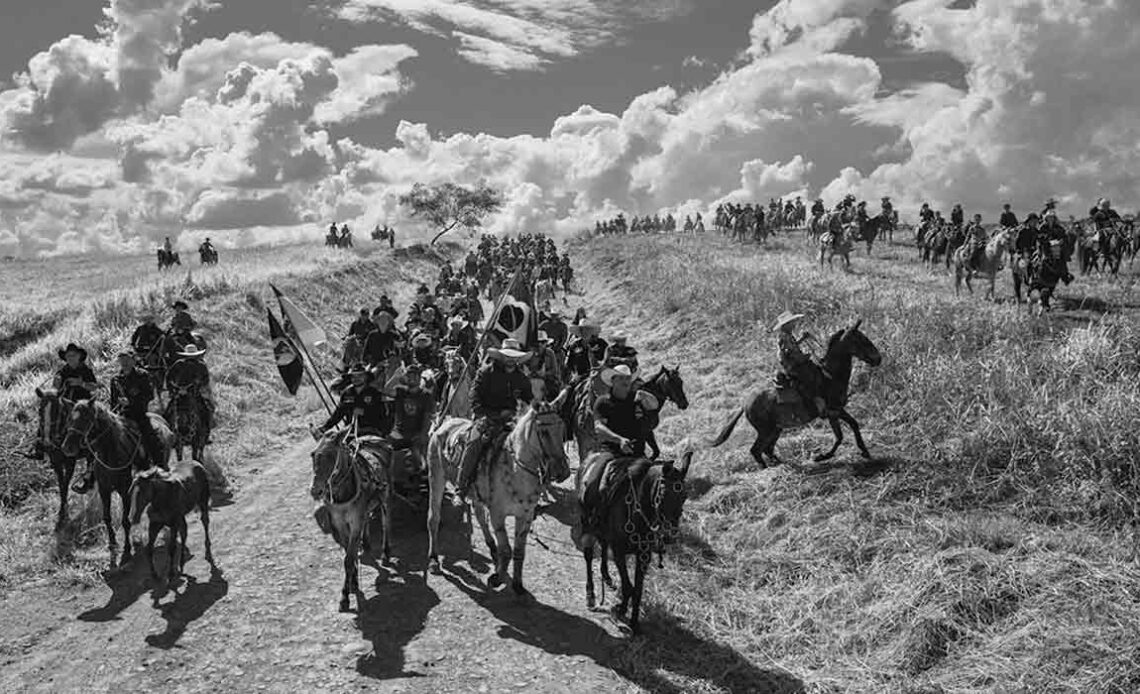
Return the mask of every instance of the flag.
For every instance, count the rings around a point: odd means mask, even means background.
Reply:
[[[282,294],[274,285],[270,284],[271,288],[276,295],[284,321],[284,327],[287,333],[296,339],[306,348],[312,349],[319,345],[327,343],[327,336],[324,330],[317,325],[310,319],[289,299]]]
[[[301,357],[296,348],[271,310],[267,308],[270,336],[273,343],[274,358],[282,378],[289,393],[295,396],[303,376],[304,368]]]
[[[529,349],[536,345],[538,317],[532,303],[518,300],[512,294],[504,297],[499,311],[492,326],[491,331],[500,340],[511,338],[517,339],[524,349]]]

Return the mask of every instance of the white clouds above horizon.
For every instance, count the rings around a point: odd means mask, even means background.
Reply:
[[[619,113],[584,105],[551,120],[543,135],[434,134],[426,123],[400,121],[391,148],[368,147],[327,128],[377,115],[413,86],[399,68],[418,53],[408,45],[360,46],[340,55],[315,44],[241,32],[180,47],[171,65],[172,8],[192,7],[188,0],[115,0],[111,5],[130,15],[129,30],[116,29],[97,41],[68,36],[34,57],[14,88],[0,92],[0,113],[9,150],[0,153],[0,252],[38,253],[138,249],[160,234],[223,232],[233,242],[300,237],[332,218],[365,228],[385,221],[407,227],[395,199],[415,182],[489,183],[503,189],[508,203],[488,226],[497,232],[577,230],[604,214],[706,209],[720,200],[820,194],[830,203],[849,192],[871,200],[890,194],[904,211],[922,201],[993,212],[1006,197],[1024,209],[1051,195],[1075,205],[1103,194],[1130,205],[1140,189],[1132,164],[1140,148],[1140,75],[1131,69],[1140,55],[1140,6],[1119,0],[980,0],[965,10],[946,0],[781,0],[741,32],[742,58],[709,83],[691,91],[650,84]],[[613,38],[616,28],[594,33],[592,21],[625,11],[604,0],[500,0],[496,3],[398,0],[351,0],[361,22],[389,16],[456,39],[468,59],[500,72],[530,70]],[[952,55],[966,70],[960,87],[927,79],[888,93],[876,58],[846,52],[851,40],[866,35],[871,22],[882,22],[912,54]],[[132,94],[150,95],[145,106],[122,90],[123,33],[154,32],[131,57]],[[499,22],[486,13],[511,15],[517,22]],[[527,33],[528,21],[546,32]]]

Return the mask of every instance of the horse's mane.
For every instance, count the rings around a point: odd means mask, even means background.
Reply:
[[[825,355],[831,353],[832,351],[847,332],[847,328],[843,328],[836,331],[829,337],[825,351]]]

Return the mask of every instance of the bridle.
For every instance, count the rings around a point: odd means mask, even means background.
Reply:
[[[98,421],[97,413],[92,410],[90,422],[84,430],[70,423],[66,429],[63,438],[64,442],[73,434],[82,436],[82,444],[94,459],[96,463],[111,472],[120,472],[129,468],[132,464],[138,449],[141,445],[141,434],[136,445],[136,449],[127,459],[126,463],[117,467],[107,464],[98,453],[94,445],[110,432],[110,427],[105,428],[97,435],[92,438],[92,433]]]
[[[536,477],[544,486],[549,480],[549,473],[550,461],[555,460],[558,452],[565,454],[558,441],[548,448],[544,435],[539,434],[537,430],[550,427],[562,422],[561,416],[555,411],[535,412],[531,415],[533,420],[530,426],[536,430],[533,435],[538,439],[538,447],[540,454],[537,470],[533,468],[516,453],[516,463],[520,468]]]

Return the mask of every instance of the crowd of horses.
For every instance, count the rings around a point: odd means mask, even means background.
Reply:
[[[163,270],[171,268],[175,266],[181,266],[181,261],[179,252],[174,250],[168,250],[164,248],[159,248],[156,252],[157,265],[159,270]],[[218,263],[219,256],[216,248],[212,245],[202,244],[198,249],[200,264],[204,266],[215,265]]]

